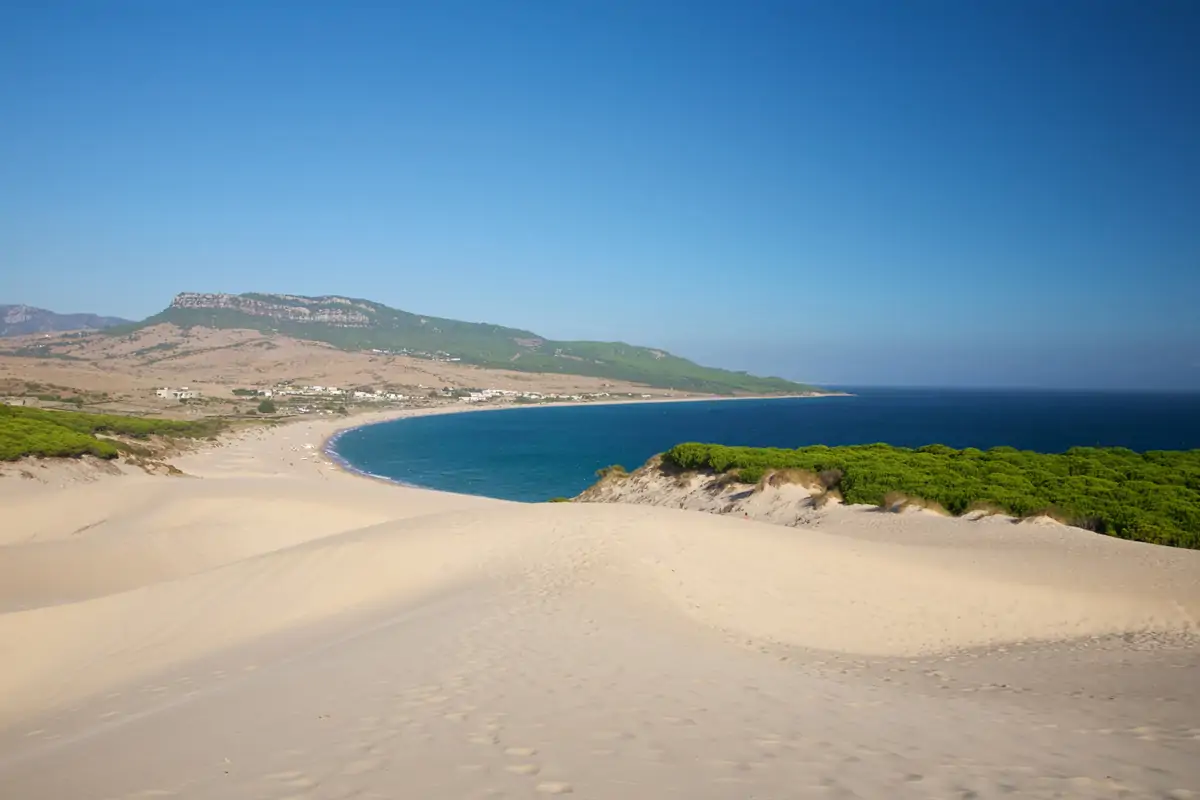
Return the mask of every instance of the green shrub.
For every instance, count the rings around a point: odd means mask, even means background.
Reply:
[[[736,471],[741,482],[754,483],[776,470],[801,470],[818,476],[823,486],[841,495],[847,503],[883,505],[890,494],[938,505],[955,516],[976,509],[998,510],[1018,517],[1047,512],[1077,526],[1118,537],[1167,545],[1200,549],[1200,450],[1135,452],[1124,448],[1075,448],[1059,454],[1044,454],[1004,447],[983,451],[973,448],[958,450],[937,444],[914,449],[879,444],[843,447],[810,446],[794,450],[685,443],[676,446],[663,455],[664,463],[683,470]]]
[[[275,414],[277,409],[275,403],[269,398],[261,401],[257,408],[258,413],[263,414]]]
[[[0,461],[12,461],[27,456],[56,457],[76,457],[88,454],[103,458],[115,458],[120,452],[119,445],[97,438],[94,434],[103,433],[137,439],[146,439],[153,435],[187,438],[207,438],[220,431],[224,425],[218,420],[210,419],[194,421],[166,420],[83,413],[0,405]]]
[[[76,432],[67,428],[33,419],[0,416],[0,461],[13,461],[27,455],[50,457],[76,457],[89,454],[102,458],[110,459],[119,455],[116,446],[88,434]]]
[[[604,467],[596,471],[596,476],[601,479],[610,478],[622,478],[627,476],[629,472],[620,464]]]

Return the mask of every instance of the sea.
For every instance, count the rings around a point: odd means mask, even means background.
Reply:
[[[1042,452],[1060,452],[1075,446],[1120,446],[1139,451],[1200,448],[1200,394],[987,390],[845,388],[852,396],[509,408],[411,418],[350,429],[330,442],[330,454],[352,470],[413,486],[527,502],[574,496],[594,482],[597,469],[619,463],[630,470],[681,441],[793,448],[810,444],[840,445],[882,443],[913,447],[938,443],[957,448],[1007,446]]]

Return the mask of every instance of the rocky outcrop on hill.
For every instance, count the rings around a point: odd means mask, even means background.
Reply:
[[[254,316],[299,322],[321,323],[341,327],[369,327],[372,323],[371,308],[368,304],[341,297],[329,297],[311,298],[288,295],[274,295],[268,299],[253,296],[216,293],[180,293],[172,300],[171,309],[199,309],[230,310]]]

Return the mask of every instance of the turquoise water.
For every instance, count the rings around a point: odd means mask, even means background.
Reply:
[[[557,496],[574,496],[593,482],[596,469],[618,463],[632,469],[678,442],[697,441],[736,445],[794,447],[811,444],[843,445],[881,442],[908,447],[940,442],[957,448],[1006,445],[1045,452],[1061,451],[1077,445],[1122,446],[1137,450],[1200,448],[1200,395],[1008,391],[860,390],[853,397],[839,397],[507,409],[414,418],[355,429],[342,434],[331,444],[332,453],[352,469],[412,485],[521,501],[542,501]]]

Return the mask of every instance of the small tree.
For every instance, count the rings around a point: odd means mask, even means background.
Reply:
[[[258,412],[264,414],[272,414],[276,413],[276,404],[270,399],[265,399],[258,404]]]

